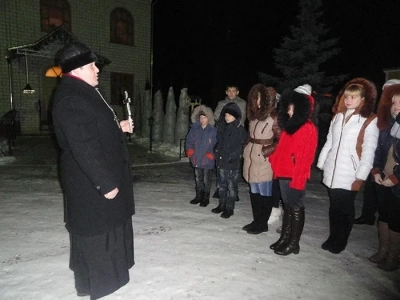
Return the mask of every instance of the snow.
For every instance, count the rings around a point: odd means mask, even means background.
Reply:
[[[275,231],[279,224],[271,224],[269,232],[258,235],[249,235],[240,228],[252,220],[247,185],[240,181],[240,201],[236,203],[235,215],[228,219],[224,219],[210,212],[218,204],[215,198],[208,207],[204,208],[188,203],[194,196],[194,175],[188,161],[180,162],[177,154],[166,156],[161,155],[157,146],[151,154],[145,141],[133,138],[130,147],[133,163],[136,214],[133,218],[135,238],[135,265],[130,271],[131,281],[113,294],[102,298],[106,300],[125,299],[161,300],[200,299],[204,300],[227,299],[400,299],[400,271],[384,272],[366,259],[376,251],[378,245],[377,230],[375,226],[355,225],[346,250],[337,256],[319,248],[328,236],[328,200],[326,191],[320,183],[320,173],[314,169],[312,179],[308,186],[306,202],[306,223],[300,243],[301,249],[299,255],[278,256],[268,247],[280,237]],[[58,181],[57,170],[57,152],[50,137],[19,137],[16,142],[14,161],[0,157],[0,169],[0,300],[57,299],[78,299],[74,287],[73,272],[68,269],[69,251],[69,238],[63,223],[63,200]],[[356,205],[358,216],[361,210],[362,198],[359,194]]]

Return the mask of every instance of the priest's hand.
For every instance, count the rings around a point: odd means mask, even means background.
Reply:
[[[120,189],[116,188],[114,189],[108,193],[104,195],[105,198],[110,199],[114,199],[118,193],[120,191],[118,190]]]

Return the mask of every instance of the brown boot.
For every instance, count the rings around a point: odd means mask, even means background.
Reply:
[[[392,271],[397,270],[399,266],[400,254],[400,233],[389,230],[389,251],[386,259],[384,263],[378,265],[378,269],[379,268],[386,271]]]
[[[371,262],[379,264],[383,264],[384,263],[388,253],[389,249],[389,232],[388,223],[380,222],[379,220],[378,225],[379,249],[378,252],[368,258]]]

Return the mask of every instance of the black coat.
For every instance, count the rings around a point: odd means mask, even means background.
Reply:
[[[53,112],[53,123],[56,136],[61,149],[61,181],[66,200],[66,226],[69,231],[75,234],[85,236],[92,236],[108,232],[125,223],[134,213],[134,201],[130,159],[124,134],[114,119],[114,114],[94,88],[82,80],[65,75],[61,80],[54,97]],[[114,199],[108,199],[103,196],[117,187],[120,191]]]

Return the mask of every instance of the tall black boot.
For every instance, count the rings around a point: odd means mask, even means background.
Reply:
[[[247,233],[252,234],[259,234],[263,232],[267,232],[268,230],[268,219],[272,209],[272,197],[264,197],[259,194],[256,194],[255,200],[256,206],[256,217],[254,226],[251,229],[247,230]]]
[[[338,234],[336,240],[333,241],[328,251],[334,254],[338,254],[342,252],[346,248],[348,239],[352,230],[353,225],[354,221],[354,216],[349,215],[344,213],[341,213],[338,223]]]
[[[255,200],[256,194],[250,192],[250,198],[251,206],[252,210],[253,220],[252,222],[244,226],[242,229],[246,231],[250,230],[254,227],[255,223],[256,216],[255,218],[256,210],[256,205]]]
[[[280,248],[275,249],[274,252],[279,255],[283,255],[285,256],[291,254],[291,253],[298,254],[300,250],[299,242],[304,227],[305,217],[305,212],[304,207],[300,208],[291,208],[291,230],[287,244],[283,244]]]
[[[290,209],[288,205],[284,205],[284,213],[283,218],[281,231],[281,235],[277,242],[276,242],[270,246],[270,249],[274,250],[280,247],[288,242],[289,237],[291,230],[291,213]]]
[[[329,249],[338,236],[338,229],[340,226],[340,214],[336,211],[330,208],[329,211],[329,224],[330,234],[328,238],[320,247],[324,250],[329,250]]]
[[[203,195],[202,199],[200,203],[200,206],[203,207],[207,207],[209,203],[210,196],[210,192],[204,192]]]
[[[196,188],[196,195],[194,199],[190,201],[190,204],[199,204],[201,201],[203,197],[204,191],[202,190],[197,190]]]

